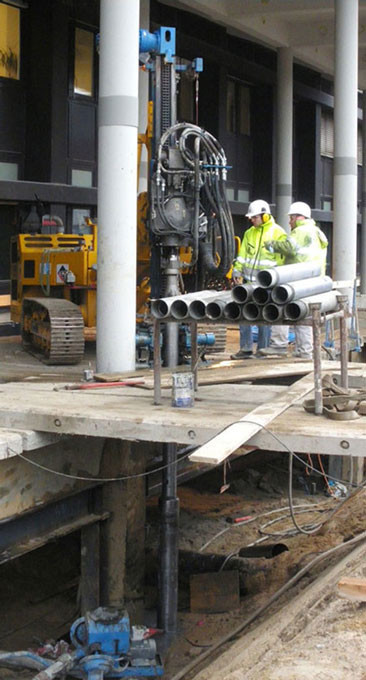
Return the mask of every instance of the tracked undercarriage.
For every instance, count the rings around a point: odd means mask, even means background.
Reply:
[[[46,364],[59,365],[76,364],[82,360],[84,352],[84,323],[82,315],[78,306],[65,299],[45,298],[25,298],[23,302],[21,330],[23,345],[26,350],[34,354]]]

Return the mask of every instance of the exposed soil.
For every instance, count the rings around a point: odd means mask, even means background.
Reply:
[[[180,635],[169,651],[165,660],[167,676],[171,677],[193,659],[205,651],[226,633],[235,628],[262,604],[302,567],[318,554],[361,533],[365,528],[365,495],[363,491],[341,507],[342,499],[334,499],[326,495],[321,481],[317,477],[317,493],[313,496],[306,495],[297,480],[304,475],[299,463],[294,476],[294,505],[320,505],[317,512],[296,515],[300,524],[323,522],[334,508],[339,507],[339,512],[314,536],[303,535],[283,536],[293,525],[287,509],[246,525],[236,526],[228,524],[225,518],[246,515],[256,516],[288,506],[286,456],[258,453],[251,454],[233,463],[234,470],[227,472],[226,483],[230,483],[230,489],[223,494],[219,493],[223,480],[222,468],[211,472],[179,489],[181,513],[180,530],[180,549],[198,551],[208,540],[217,536],[204,552],[228,555],[259,539],[264,531],[279,532],[269,541],[285,543],[289,550],[272,559],[256,558],[249,560],[249,567],[240,574],[241,601],[238,609],[215,614],[190,612],[189,575],[180,578],[180,610],[179,615]],[[338,625],[338,609],[348,613],[346,621],[354,621],[348,629],[345,623],[342,631],[347,630],[347,640],[356,630],[355,651],[360,642],[360,632],[365,615],[361,604],[361,619],[352,619],[356,607],[335,597],[333,628]],[[328,560],[312,570],[281,601],[282,607],[314,580],[330,564]],[[282,675],[274,674],[273,678],[329,677],[314,674],[310,667],[307,675],[287,675],[286,667]],[[156,500],[150,499],[149,521],[155,517]],[[280,515],[284,517],[282,521],[267,527],[262,525]],[[148,541],[154,543],[158,539],[152,524]],[[318,622],[320,638],[324,635],[324,625]],[[308,632],[314,636],[314,645],[322,644],[315,640],[317,631]],[[363,677],[359,675],[328,676],[331,677]],[[230,493],[240,487],[241,495]],[[273,606],[269,613],[279,609],[279,604]],[[274,671],[270,661],[268,673]],[[288,665],[293,665],[289,656]],[[240,677],[250,678],[244,673]],[[224,675],[221,668],[220,679]],[[340,558],[335,556],[332,562]]]
[[[287,507],[287,455],[255,452],[235,460],[224,468],[220,467],[179,487],[180,509],[180,549],[198,552],[212,539],[203,552],[228,556],[263,537],[263,532],[279,532],[266,541],[285,543],[289,550],[272,559],[249,558],[240,573],[240,607],[214,614],[206,612],[191,612],[189,570],[181,574],[179,594],[179,629],[177,638],[163,657],[168,679],[241,623],[314,556],[365,531],[365,493],[361,493],[342,506],[337,514],[314,536],[286,534],[294,526],[287,511],[259,518],[261,514]],[[229,668],[217,661],[205,671],[198,667],[188,677],[200,676],[212,680],[227,678],[231,680],[276,680],[280,678],[300,680],[311,678],[366,679],[366,650],[363,632],[366,621],[366,606],[341,599],[332,591],[306,612],[280,637],[269,637],[265,654],[253,667],[244,664]],[[65,638],[72,622],[78,615],[78,589],[79,545],[76,538],[68,537],[0,568],[0,591],[1,611],[6,613],[0,626],[0,648],[12,650],[31,647],[35,649],[48,638]],[[328,513],[343,501],[327,496],[321,477],[308,478],[299,462],[294,468],[294,505],[308,504],[317,511],[296,515],[301,524],[325,521]],[[328,567],[340,558],[335,558],[314,568],[265,615],[273,615],[273,630],[292,602]],[[157,497],[148,500],[146,530],[147,550],[156,551],[158,543],[159,519]],[[148,567],[146,593],[146,623],[154,621],[156,602],[156,572]],[[9,359],[16,360],[20,378],[26,361],[21,349],[8,343]],[[0,680],[31,679],[35,673],[18,673],[0,669]],[[248,524],[238,525],[229,524],[226,519],[248,515],[259,519]],[[345,573],[366,574],[363,565],[345,562]],[[228,354],[238,348],[238,330],[229,332]],[[252,633],[245,631],[241,640],[243,648],[261,624],[265,616],[252,626]],[[220,655],[226,650],[233,662],[240,651],[230,643],[220,649]],[[281,521],[264,527],[268,521],[283,515]],[[37,373],[49,374],[51,367],[42,367]],[[312,482],[316,483],[316,495],[307,495],[306,490],[314,490]],[[146,565],[151,567],[154,561],[149,559]],[[230,569],[230,559],[223,568]]]

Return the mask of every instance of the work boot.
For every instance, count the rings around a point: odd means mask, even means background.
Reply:
[[[305,360],[312,360],[312,355],[304,352],[294,352],[293,355],[294,358],[299,358]]]
[[[287,348],[282,348],[269,347],[258,350],[258,354],[261,356],[267,356],[271,357],[282,356],[287,356]]]
[[[234,354],[232,354],[230,358],[233,360],[241,360],[248,359],[252,358],[254,352],[240,349],[239,351]]]

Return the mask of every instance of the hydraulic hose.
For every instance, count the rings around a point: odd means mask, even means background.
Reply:
[[[180,194],[192,211],[192,223],[190,235],[192,240],[193,254],[191,268],[197,263],[199,253],[206,271],[217,276],[225,275],[230,269],[235,253],[235,240],[233,223],[226,194],[225,186],[227,170],[226,154],[216,138],[199,126],[186,123],[178,123],[165,131],[160,140],[157,151],[155,184],[156,188],[156,205],[161,225],[156,226],[157,233],[167,234],[187,233],[186,229],[180,230],[178,225],[172,224],[165,208],[172,196],[166,189],[172,182],[171,177],[175,175],[181,177],[182,190]],[[164,148],[173,136],[186,168],[167,168]],[[205,214],[212,213],[214,225],[206,235],[199,232],[199,216],[202,210]],[[216,262],[213,253],[214,228],[216,227],[221,242],[220,261]]]

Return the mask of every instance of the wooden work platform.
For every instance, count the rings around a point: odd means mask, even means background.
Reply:
[[[242,366],[199,370],[199,386],[194,407],[188,409],[172,408],[169,387],[162,390],[162,405],[154,405],[152,391],[148,382],[149,374],[144,374],[147,382],[140,387],[101,388],[90,390],[66,390],[61,383],[5,383],[0,386],[0,413],[3,427],[29,429],[50,433],[149,441],[199,445],[204,443],[229,425],[235,422],[261,404],[268,404],[289,387],[278,385],[264,385],[242,384],[244,380],[252,380],[255,374],[265,379],[273,370],[279,377],[297,370],[300,376],[308,373],[311,366],[307,363],[288,361],[267,362],[243,362]],[[268,431],[262,431],[250,439],[246,444],[264,449],[286,451],[288,447],[297,452],[313,452],[336,455],[366,456],[366,422],[364,418],[347,422],[330,421],[324,417],[306,413],[301,404],[302,399],[272,421]],[[333,373],[340,369],[338,362],[324,362],[324,372]],[[350,364],[351,375],[363,375],[363,370],[359,364]],[[233,385],[233,370],[237,374]],[[270,432],[274,433],[279,439],[274,439]]]

